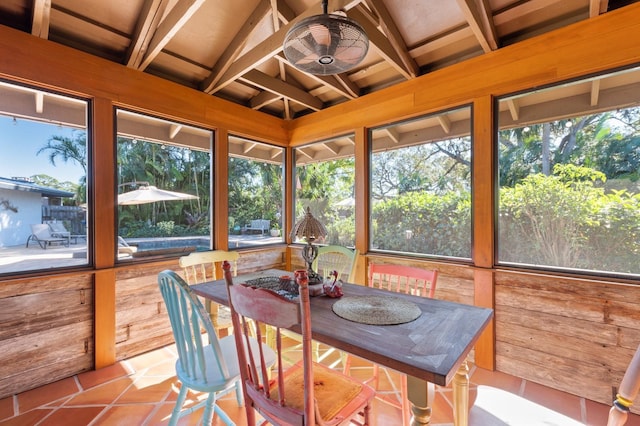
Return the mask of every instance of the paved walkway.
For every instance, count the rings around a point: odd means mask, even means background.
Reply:
[[[71,244],[67,247],[63,245],[52,245],[43,250],[37,243],[29,244],[28,248],[23,245],[0,248],[0,274],[22,271],[27,271],[46,268],[52,268],[87,265],[87,244],[83,239],[79,239],[77,244]],[[283,241],[282,237],[261,236],[263,235],[229,235],[229,248],[242,248],[279,243]],[[142,240],[149,241],[149,239],[130,239],[127,241],[133,245]]]

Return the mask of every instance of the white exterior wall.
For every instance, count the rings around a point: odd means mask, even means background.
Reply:
[[[15,212],[0,207],[0,248],[26,244],[27,239],[31,234],[31,224],[38,224],[42,222],[42,205],[41,194],[36,192],[31,192],[0,189],[0,200],[8,200],[12,206],[16,207],[19,211]]]

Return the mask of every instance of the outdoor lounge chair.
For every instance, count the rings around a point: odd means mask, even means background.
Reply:
[[[32,224],[31,226],[32,234],[28,238],[26,244],[27,249],[31,240],[38,242],[38,243],[42,249],[46,249],[48,245],[49,247],[54,243],[62,243],[68,247],[69,245],[69,237],[54,236],[51,231],[49,225],[45,224]]]

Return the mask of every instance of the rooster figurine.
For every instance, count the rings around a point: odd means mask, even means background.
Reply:
[[[329,297],[334,298],[338,298],[343,296],[342,284],[342,280],[338,280],[338,272],[334,269],[324,281],[323,287],[324,289],[324,293]]]

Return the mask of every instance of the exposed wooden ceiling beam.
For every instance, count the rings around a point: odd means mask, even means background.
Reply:
[[[337,155],[339,152],[340,151],[335,149],[327,142],[323,142],[325,143],[321,143],[322,147],[324,148],[333,154],[333,155]]]
[[[177,124],[171,124],[169,130],[169,137],[172,141],[184,126]]]
[[[151,40],[138,69],[143,70],[150,64],[174,36],[197,11],[203,5],[206,0],[179,0],[177,4],[173,7],[167,16],[158,27]]]
[[[516,99],[508,99],[507,101],[507,105],[510,112],[512,118],[514,122],[519,120],[519,106]]]
[[[157,28],[170,0],[146,0],[137,22],[136,27],[132,41],[129,46],[126,58],[126,66],[132,68],[138,69],[150,42]]]
[[[244,144],[243,142],[242,150],[243,154],[247,154],[255,148],[256,148],[258,144],[254,142],[245,142]]]
[[[269,0],[261,0],[229,44],[216,63],[211,71],[210,75],[200,84],[200,89],[209,94],[213,93],[213,89],[223,75],[229,68],[246,44],[248,38],[265,16],[272,11]]]
[[[388,38],[377,28],[375,20],[360,4],[354,8],[348,11],[347,14],[350,18],[356,20],[363,28],[369,38],[370,46],[376,49],[379,55],[385,59],[392,67],[408,80],[412,78],[411,74],[392,45]]]
[[[265,106],[270,104],[282,98],[282,96],[265,90],[256,95],[249,101],[249,105],[253,110],[258,110]]]
[[[398,144],[401,136],[397,129],[391,128],[385,128],[384,130],[385,132],[395,144]]]
[[[590,0],[589,5],[589,16],[592,17],[598,16],[606,12],[608,8],[608,0]]]
[[[590,101],[590,105],[593,106],[597,106],[598,104],[600,92],[600,84],[601,80],[600,79],[596,79],[591,82]]]
[[[358,86],[344,73],[342,74],[322,76],[324,75],[314,75],[308,74],[309,77],[315,80],[319,83],[322,84],[328,88],[337,92],[348,99],[353,99],[359,96],[360,90]],[[290,66],[290,64],[284,56],[279,54],[274,57],[280,62]]]
[[[288,30],[298,22],[306,17],[319,14],[320,8],[320,2],[316,2],[301,14],[283,26],[271,36],[264,40],[233,63],[228,68],[221,76],[215,78],[216,82],[207,93],[215,93],[222,89],[249,71],[270,59],[282,51],[283,47],[284,38]],[[330,0],[329,5],[332,10],[340,9],[341,1],[337,0]]]
[[[497,14],[493,17],[493,22],[495,26],[498,26],[520,19],[526,15],[537,13],[548,7],[555,6],[563,0],[536,0],[534,1],[529,1],[521,2],[516,6],[506,9],[502,12]]]
[[[459,6],[465,18],[485,53],[498,49],[496,32],[491,13],[491,8],[486,5],[485,0],[457,0]]]
[[[311,95],[307,92],[281,80],[270,76],[254,68],[239,78],[262,89],[279,95],[285,98],[301,104],[316,111],[320,110],[323,106],[323,102],[319,99]]]
[[[389,41],[399,56],[408,72],[413,79],[419,74],[419,68],[417,64],[410,54],[398,28],[387,8],[382,0],[366,0],[366,2],[369,7],[379,18],[378,22]]]
[[[48,39],[50,23],[51,0],[34,0],[33,4],[32,25],[31,34],[42,39]]]
[[[297,148],[295,151],[300,154],[301,154],[311,160],[313,160],[313,156],[312,156],[306,152],[303,148]]]
[[[451,121],[447,115],[443,114],[437,116],[437,119],[443,130],[448,135],[451,131]]]
[[[44,93],[39,91],[38,91],[34,93],[35,97],[35,112],[39,114],[42,114],[44,110]]]

